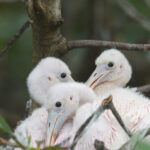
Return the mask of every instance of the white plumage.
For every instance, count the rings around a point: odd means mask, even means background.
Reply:
[[[44,106],[33,111],[33,113],[27,118],[23,121],[21,123],[19,126],[17,126],[14,132],[14,134],[16,137],[23,145],[32,147],[36,148],[38,146],[38,142],[42,143],[40,147],[43,148],[45,144],[46,127],[47,119],[48,114],[46,108],[45,110]],[[21,148],[15,148],[15,150],[21,150]],[[29,137],[31,140],[31,141],[29,144],[28,141]],[[10,141],[14,142],[13,141],[12,138]]]
[[[46,101],[44,106],[33,111],[32,115],[23,121],[22,121],[20,125],[16,127],[14,133],[19,141],[25,145],[27,145],[28,137],[31,137],[31,141],[30,145],[31,147],[35,147],[37,146],[37,142],[42,142],[41,147],[42,149],[45,144],[46,136],[46,130],[48,115],[47,111],[51,111],[53,110],[57,112],[60,109],[55,107],[57,101],[60,102],[64,103],[65,108],[60,111],[67,111],[69,116],[72,115],[71,112],[75,112],[78,108],[82,104],[97,98],[94,92],[89,88],[85,85],[81,83],[77,83],[73,82],[71,83],[67,82],[69,83],[59,83],[55,85],[50,88],[47,96],[46,97]],[[68,134],[68,132],[63,132],[63,130],[67,131],[70,129],[72,120],[68,120],[66,125],[63,129],[59,137],[62,141]],[[54,115],[51,119],[52,122],[54,119]],[[69,105],[65,104],[70,101]]]
[[[143,123],[145,124],[143,119],[150,111],[150,100],[142,95],[142,94],[138,93],[133,90],[129,88],[123,88],[126,84],[130,80],[132,71],[131,72],[131,67],[127,60],[123,55],[122,53],[117,50],[113,49],[104,52],[97,58],[96,63],[97,66],[96,69],[89,79],[87,83],[90,87],[92,87],[101,100],[105,97],[110,94],[113,96],[113,102],[117,110],[118,111],[127,127],[133,132],[137,131],[138,130],[143,129],[144,125],[141,124]],[[150,121],[146,120],[145,119],[146,124],[150,125]],[[138,127],[140,126],[141,128]]]
[[[48,57],[43,59],[42,59],[32,71],[29,75],[27,79],[27,82],[28,90],[32,99],[36,102],[40,104],[40,105],[44,104],[44,102],[46,98],[46,94],[49,88],[53,85],[59,82],[66,82],[73,81],[72,77],[71,76],[71,72],[68,67],[64,62],[59,59],[52,57]]]
[[[85,84],[73,83],[62,83],[52,87],[48,92],[48,98],[46,103],[45,104],[49,114],[48,113],[47,132],[47,137],[46,144],[49,145],[59,144],[62,141],[69,136],[71,136],[72,137],[70,142],[65,145],[69,146],[77,130],[82,124],[95,110],[99,105],[99,101],[98,101],[96,96],[92,90],[84,85]],[[104,141],[105,145],[109,148],[113,149],[118,148],[128,140],[128,137],[117,121],[116,121],[114,117],[113,118],[113,122],[111,122],[108,118],[110,117],[105,112],[88,130],[87,132],[81,139],[77,145],[76,150],[81,150],[79,149],[86,150],[93,150],[95,149],[93,144],[94,144],[95,139],[98,139]],[[89,102],[91,103],[86,103]]]

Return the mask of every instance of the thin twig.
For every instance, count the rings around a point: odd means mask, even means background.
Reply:
[[[123,121],[120,116],[116,109],[115,108],[112,101],[109,103],[108,109],[109,108],[110,109],[116,118],[118,122],[119,122],[121,126],[128,135],[130,138],[132,136],[131,132],[128,130],[123,122]]]
[[[12,135],[12,139],[16,142],[16,145],[24,150],[25,149],[27,149],[25,148],[27,147],[20,143],[20,141],[13,135]]]
[[[25,118],[26,118],[30,115],[31,111],[32,103],[32,99],[29,99],[26,103],[25,114]]]
[[[9,141],[0,137],[0,144],[2,144],[8,146],[15,147],[19,147],[14,143],[12,143]]]
[[[149,31],[150,31],[150,20],[144,16],[139,12],[136,10],[137,9],[133,7],[131,3],[126,0],[116,0],[119,5],[125,12],[125,13],[131,17],[144,27],[146,29]]]
[[[105,110],[106,109],[107,109],[109,104],[112,100],[112,96],[110,96],[104,100],[102,105],[98,107],[98,109],[84,122],[76,133],[76,134],[72,143],[69,149],[70,150],[74,150],[75,147],[77,143],[84,133],[86,132],[90,125],[92,125],[92,124]]]
[[[69,41],[68,44],[68,50],[70,50],[76,48],[116,48],[122,50],[131,50],[142,51],[146,51],[150,50],[150,44],[133,44],[129,43],[115,42],[111,41],[95,40],[77,40],[73,41]]]
[[[23,25],[18,31],[12,38],[8,43],[0,52],[0,57],[2,57],[8,50],[17,40],[24,32],[29,26],[30,25],[30,21],[28,21],[30,20],[26,21]]]
[[[148,84],[143,86],[137,87],[137,90],[136,91],[145,93],[150,92],[150,84]]]

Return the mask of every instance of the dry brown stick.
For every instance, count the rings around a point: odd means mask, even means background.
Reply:
[[[130,131],[129,131],[123,122],[123,121],[120,116],[113,104],[112,100],[109,104],[108,108],[111,110],[114,115],[121,126],[128,135],[130,138],[132,135]]]
[[[7,147],[7,145],[10,146],[15,147],[19,147],[14,143],[12,143],[7,140],[0,137],[0,144],[6,145]]]
[[[148,84],[143,86],[137,87],[137,90],[136,91],[145,93],[150,92],[150,84]]]
[[[18,31],[12,38],[8,43],[0,52],[0,57],[2,57],[8,50],[17,40],[24,32],[29,26],[30,25],[30,21],[28,21],[30,20],[26,21],[23,25]]]
[[[150,31],[150,20],[144,16],[138,11],[137,10],[129,1],[125,0],[116,0],[119,5],[124,11],[126,14],[135,20],[140,24],[146,29],[149,31]]]
[[[15,141],[17,146],[23,149],[23,150],[26,149],[26,146],[25,146],[17,139],[15,135],[12,135],[12,139]]]
[[[122,50],[131,50],[142,51],[146,51],[150,50],[150,44],[133,44],[129,43],[117,42],[110,41],[96,40],[77,40],[73,41],[69,41],[68,44],[68,50],[70,50],[76,48],[116,48]]]

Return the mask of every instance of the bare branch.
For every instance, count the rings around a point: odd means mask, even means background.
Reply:
[[[12,139],[15,141],[17,146],[23,149],[26,149],[26,146],[25,146],[21,143],[20,142],[14,135],[12,135]]]
[[[2,144],[8,146],[15,147],[19,147],[14,143],[12,143],[7,140],[0,137],[0,144]]]
[[[112,100],[112,96],[110,96],[104,100],[102,105],[98,107],[98,109],[85,121],[76,133],[76,134],[72,143],[69,149],[70,150],[74,150],[75,147],[77,143],[82,136],[92,124],[105,110],[106,109],[107,109],[109,104]]]
[[[8,43],[0,52],[0,57],[2,57],[8,50],[19,38],[29,26],[30,25],[30,21],[28,21],[30,20],[26,21],[23,25],[18,31],[12,38]]]
[[[21,0],[0,0],[0,3],[11,3],[20,2],[24,2]]]
[[[109,108],[112,112],[116,118],[118,122],[119,122],[121,126],[128,135],[130,138],[132,136],[131,132],[127,129],[121,118],[119,114],[115,108],[112,101],[109,103]]]
[[[149,0],[145,0],[145,2],[150,9],[150,1]]]
[[[25,114],[25,118],[26,118],[30,115],[32,104],[33,100],[32,102],[32,99],[29,99],[26,103]]]
[[[131,50],[142,51],[146,51],[150,50],[150,44],[134,44],[128,43],[116,42],[110,41],[94,40],[78,40],[74,41],[69,41],[68,44],[68,50],[70,50],[76,48],[116,48],[122,50]]]
[[[125,13],[131,17],[144,27],[146,29],[149,31],[150,31],[150,20],[137,11],[136,8],[135,8],[126,0],[116,0],[119,5],[125,12]]]
[[[150,84],[146,85],[138,87],[137,86],[137,90],[135,91],[146,93],[150,92]]]

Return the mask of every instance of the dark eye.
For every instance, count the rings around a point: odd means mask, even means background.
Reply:
[[[109,66],[110,68],[114,66],[114,63],[113,62],[109,62],[108,64],[108,68]]]
[[[59,102],[56,102],[55,106],[57,107],[61,107],[62,103],[61,105],[61,102],[57,101]]]
[[[67,76],[66,73],[61,73],[61,78],[65,78]]]

